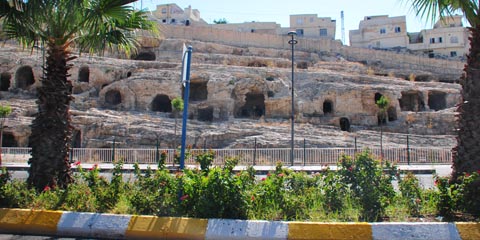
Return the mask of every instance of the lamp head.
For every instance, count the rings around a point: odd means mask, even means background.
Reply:
[[[297,35],[296,31],[289,31],[288,34],[290,36],[296,36]]]

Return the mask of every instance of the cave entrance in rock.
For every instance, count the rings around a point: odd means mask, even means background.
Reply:
[[[397,116],[396,108],[392,106],[390,106],[387,110],[388,117],[388,121],[391,122],[396,121],[398,119]]]
[[[428,104],[429,108],[436,111],[444,109],[447,107],[446,98],[446,94],[445,92],[435,91],[431,91],[428,95]]]
[[[138,60],[151,61],[155,61],[156,59],[156,54],[154,52],[150,51],[141,51],[135,56],[134,60]]]
[[[205,81],[193,81],[190,83],[189,100],[192,101],[202,101],[207,100],[208,96],[207,83],[209,82]],[[182,88],[182,97],[184,94],[184,88]]]
[[[79,70],[78,77],[78,81],[81,82],[87,82],[87,83],[89,82],[90,72],[89,67],[87,66],[82,66]]]
[[[339,124],[340,122],[340,127],[341,131],[348,131],[349,133],[350,129],[350,122],[348,118],[344,117],[342,117],[341,119],[340,117]]]
[[[117,90],[108,90],[105,95],[105,102],[108,104],[113,105],[117,105],[121,103],[122,102],[122,98],[121,93]]]
[[[332,101],[328,100],[325,100],[323,103],[323,109],[324,115],[328,115],[333,114],[333,105]]]
[[[426,110],[425,109],[425,104],[421,92],[417,91],[409,91],[407,92],[402,92],[401,100],[400,98],[399,101],[401,111],[412,111],[417,112]]]
[[[34,84],[34,76],[33,72],[32,67],[28,66],[23,66],[19,68],[18,68],[16,72],[15,77],[16,87],[21,89],[25,89],[33,84]]]
[[[211,106],[210,106],[203,108],[199,108],[198,111],[198,118],[196,118],[200,121],[210,122],[213,121],[213,116],[214,108]]]
[[[11,74],[7,72],[3,72],[0,76],[0,91],[8,91],[9,87],[10,89],[11,79]]]
[[[166,95],[162,94],[158,94],[153,100],[151,104],[151,111],[158,112],[172,112],[172,107],[170,98]]]
[[[377,101],[380,100],[381,96],[382,97],[384,96],[382,94],[377,92],[378,93],[375,93],[374,99],[374,103],[377,104]]]
[[[245,103],[239,110],[236,115],[238,115],[235,117],[246,118],[259,118],[265,114],[265,98],[263,93],[247,93],[245,97]]]
[[[72,148],[80,148],[82,147],[81,140],[81,135],[82,135],[80,130],[75,130],[73,131],[72,144]]]
[[[18,147],[18,143],[15,138],[15,137],[12,133],[8,132],[4,132],[3,134],[2,143],[2,147]]]

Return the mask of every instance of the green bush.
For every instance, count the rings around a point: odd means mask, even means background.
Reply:
[[[401,193],[402,198],[401,198],[406,205],[411,216],[419,216],[422,206],[423,201],[422,198],[421,189],[419,185],[419,181],[417,177],[412,173],[408,172],[404,177],[399,180],[399,189]]]
[[[135,166],[135,171],[136,181],[134,181],[128,194],[127,194],[134,213],[141,214],[163,216],[178,216],[177,197],[177,182],[174,175],[173,177],[167,170],[157,170],[152,174],[151,170],[147,170],[147,174],[143,175],[141,174],[137,163]]]
[[[8,172],[4,168],[0,175],[0,207],[63,210],[73,211],[139,214],[162,216],[183,216],[205,218],[218,218],[313,221],[380,221],[388,219],[396,221],[404,221],[418,216],[440,214],[447,221],[460,214],[478,214],[478,173],[468,174],[460,177],[457,182],[452,183],[446,178],[436,178],[437,189],[421,189],[417,177],[410,173],[399,179],[399,192],[394,191],[391,182],[398,173],[396,168],[387,164],[383,166],[366,151],[353,158],[343,156],[340,160],[337,171],[326,170],[319,173],[311,174],[296,172],[282,166],[281,162],[277,163],[275,169],[262,178],[257,177],[255,170],[251,165],[242,171],[233,172],[239,158],[226,158],[224,167],[210,167],[215,155],[209,151],[197,156],[202,170],[185,169],[174,174],[164,169],[154,171],[149,168],[144,172],[140,171],[139,165],[135,164],[134,179],[127,181],[123,178],[121,162],[116,164],[110,180],[100,176],[100,170],[96,165],[89,170],[85,170],[78,166],[79,173],[74,175],[75,181],[65,189],[54,189],[46,188],[41,192],[37,192],[22,181],[11,180]]]
[[[393,200],[395,193],[391,182],[393,178],[391,167],[387,164],[386,168],[388,172],[384,174],[384,170],[378,161],[374,160],[372,156],[368,151],[364,151],[364,152],[357,154],[354,159],[345,155],[341,157],[338,168],[338,171],[342,178],[342,181],[349,186],[353,196],[361,208],[361,220],[366,221],[379,221],[384,214],[386,208]]]

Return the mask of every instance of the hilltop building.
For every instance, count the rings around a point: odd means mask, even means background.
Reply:
[[[316,38],[322,38],[335,39],[336,27],[336,20],[333,20],[329,17],[318,17],[317,14],[303,14],[299,15],[290,15],[290,29],[297,31],[297,36],[301,37]]]
[[[468,53],[469,42],[468,39],[468,30],[462,25],[462,15],[457,15],[440,20],[435,24],[433,29],[427,29],[414,33],[407,33],[405,16],[393,17],[385,15],[379,16],[367,16],[359,23],[359,30],[350,30],[350,43],[351,47],[381,49],[402,48],[407,49],[416,53],[425,54],[432,58],[437,57],[462,58]]]
[[[180,8],[177,4],[172,3],[168,4],[156,5],[156,10],[151,12],[153,17],[159,22],[164,24],[179,25],[187,25],[185,26],[194,25],[207,25],[207,22],[203,20],[200,16],[200,10],[194,9],[190,6],[184,9]]]
[[[465,56],[469,50],[469,42],[468,38],[469,34],[467,28],[463,27],[461,15],[454,15],[456,16],[446,18],[442,20],[437,21],[433,29],[427,29],[417,33],[409,33],[409,40],[408,49],[426,54],[430,57],[443,56],[455,58]]]
[[[406,28],[406,20],[405,16],[394,17],[390,17],[387,15],[382,15],[380,16],[367,16],[360,22],[358,30],[351,30],[349,35],[350,39],[350,44],[352,47],[369,48],[381,48],[381,49],[397,47],[407,47],[408,39]]]

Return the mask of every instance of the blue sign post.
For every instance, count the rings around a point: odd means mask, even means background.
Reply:
[[[184,169],[185,165],[185,157],[186,137],[186,133],[188,113],[189,87],[190,89],[190,66],[192,50],[192,46],[188,46],[187,50],[184,45],[183,57],[182,62],[182,80],[184,88],[185,88],[184,93],[184,106],[183,110],[182,129],[181,149],[180,162],[180,169]]]

